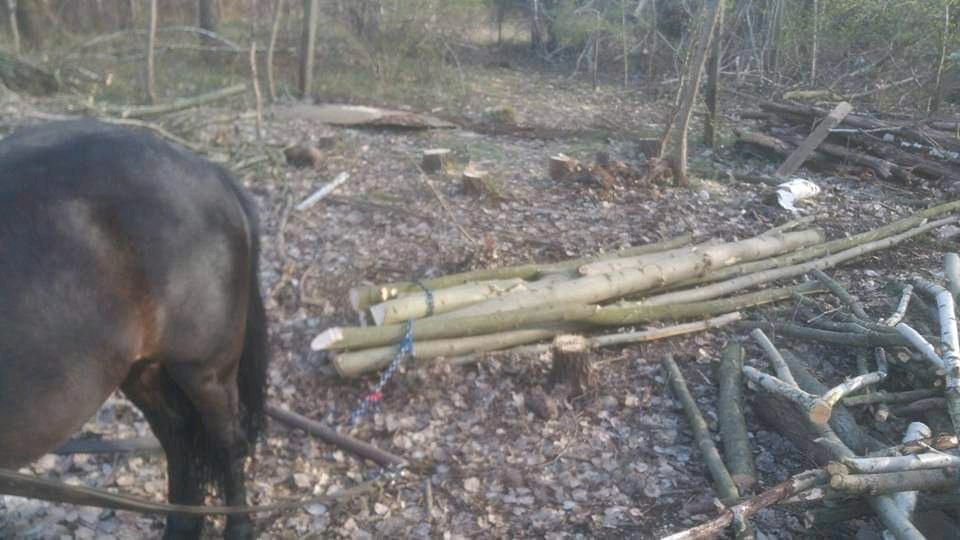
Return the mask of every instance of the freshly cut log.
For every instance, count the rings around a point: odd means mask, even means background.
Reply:
[[[689,243],[694,237],[690,234],[685,234],[664,241],[636,246],[610,253],[549,264],[531,264],[509,267],[477,270],[423,280],[422,284],[431,289],[439,289],[473,282],[514,278],[535,279],[547,274],[569,270],[590,262],[657,252],[672,249]],[[395,298],[402,293],[422,290],[419,284],[411,282],[398,282],[382,285],[351,288],[349,295],[351,304],[356,312],[361,312],[372,305]]]
[[[737,242],[706,247],[700,252],[662,261],[639,269],[627,269],[554,284],[540,285],[533,283],[524,291],[491,299],[482,303],[441,315],[437,318],[448,319],[475,316],[526,308],[573,303],[588,304],[618,298],[668,284],[702,275],[714,269],[732,265],[744,260],[756,260],[823,242],[823,233],[817,229],[798,232],[761,236]]]
[[[454,357],[478,352],[498,350],[553,337],[557,334],[570,329],[559,327],[552,329],[533,329],[509,331],[491,335],[422,341],[414,343],[414,355],[419,361],[440,357]],[[367,372],[385,368],[397,352],[396,346],[386,346],[336,354],[332,362],[338,373],[343,377],[355,377]]]
[[[474,304],[492,297],[521,290],[525,287],[524,279],[515,279],[480,282],[436,290],[429,293],[432,298],[432,306],[433,314],[442,314],[464,306]],[[390,324],[427,316],[430,310],[430,303],[427,292],[422,291],[418,293],[411,293],[399,298],[371,306],[370,312],[376,325]]]
[[[707,242],[699,244],[656,253],[615,259],[586,264],[578,268],[579,274],[584,276],[595,275],[629,269],[634,269],[642,267],[647,264],[658,263],[664,260],[678,257],[695,253],[707,246],[719,244],[716,242]]]

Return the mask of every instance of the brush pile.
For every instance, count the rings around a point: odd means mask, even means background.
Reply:
[[[893,245],[958,219],[943,216],[960,208],[960,201],[937,206],[871,231],[826,242],[820,229],[799,229],[811,223],[809,218],[790,222],[752,238],[730,242],[693,238],[688,235],[615,253],[563,262],[478,270],[420,281],[358,287],[350,290],[351,303],[363,320],[373,320],[373,327],[331,327],[312,340],[312,349],[333,351],[333,364],[343,377],[353,377],[387,366],[406,337],[413,338],[415,357],[420,361],[442,358],[451,359],[553,339],[560,334],[585,334],[603,327],[620,328],[647,323],[708,318],[820,290],[822,285],[814,280],[796,285],[793,280],[816,270],[822,270]],[[589,346],[637,341],[635,334],[591,338]],[[792,284],[776,288],[768,285],[788,279]]]
[[[845,114],[839,124],[831,128],[826,139],[818,144],[806,160],[807,164],[822,170],[838,170],[860,176],[907,184],[928,180],[953,183],[960,180],[960,140],[956,136],[959,125],[955,122],[943,122],[931,121],[926,123],[884,122],[861,114]],[[764,101],[759,103],[759,110],[745,112],[741,117],[760,121],[757,130],[735,130],[741,145],[786,158],[800,147],[821,120],[827,118],[831,109],[791,102]]]

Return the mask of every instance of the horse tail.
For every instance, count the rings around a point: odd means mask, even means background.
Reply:
[[[267,371],[269,360],[267,319],[260,287],[259,272],[260,247],[258,218],[253,202],[234,183],[234,190],[242,205],[247,219],[250,244],[248,299],[247,306],[245,334],[243,348],[239,362],[238,377],[237,381],[241,408],[241,424],[245,431],[248,444],[253,447],[265,427],[265,410],[267,378]]]

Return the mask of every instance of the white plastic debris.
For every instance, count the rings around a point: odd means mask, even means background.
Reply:
[[[777,194],[777,198],[779,205],[783,208],[792,212],[798,212],[794,205],[798,201],[804,199],[811,198],[819,194],[820,190],[819,186],[808,180],[801,178],[794,178],[789,181],[778,185]]]

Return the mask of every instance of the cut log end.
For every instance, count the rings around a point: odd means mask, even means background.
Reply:
[[[386,307],[382,304],[376,304],[378,305],[371,306],[368,310],[376,326],[383,326],[386,316]]]
[[[812,404],[808,410],[808,416],[811,422],[812,422],[816,425],[826,425],[829,421],[832,414],[832,408],[825,402],[819,399]]]
[[[327,330],[316,336],[311,343],[311,349],[315,351],[329,350],[335,347],[335,345],[343,339],[343,333],[342,329],[338,327],[334,327]]]
[[[555,338],[552,346],[553,358],[553,364],[550,379],[553,383],[565,383],[569,385],[575,395],[580,395],[594,386],[596,379],[596,373],[590,361],[589,353],[590,349],[588,340],[584,337],[579,335],[560,335]]]

